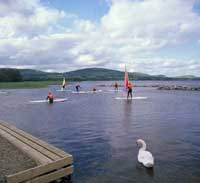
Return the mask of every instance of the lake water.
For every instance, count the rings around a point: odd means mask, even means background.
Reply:
[[[0,119],[8,122],[74,155],[75,164],[74,183],[171,183],[200,183],[200,92],[190,91],[162,91],[149,87],[138,87],[134,88],[134,96],[142,96],[149,97],[145,100],[135,100],[131,101],[121,100],[116,100],[115,97],[120,96],[125,96],[126,94],[122,92],[117,93],[110,91],[111,87],[97,87],[97,89],[101,89],[105,92],[93,94],[73,94],[70,92],[56,92],[59,86],[50,86],[49,88],[41,89],[27,89],[7,90],[9,94],[0,94],[1,105],[0,106]],[[143,138],[147,143],[147,148],[153,153],[155,160],[155,165],[154,170],[148,170],[142,167],[137,161],[138,148],[135,141],[139,138]],[[51,105],[43,103],[39,104],[30,104],[29,100],[39,100],[45,98],[48,91],[52,91],[55,96],[59,98],[68,97],[68,102],[55,103]],[[175,82],[173,81],[162,82],[138,81],[133,84],[140,85],[171,84],[184,85],[200,85],[199,81],[190,82],[186,81]],[[87,90],[98,84],[110,84],[113,82],[81,82],[82,90]],[[74,83],[67,88],[74,90]]]

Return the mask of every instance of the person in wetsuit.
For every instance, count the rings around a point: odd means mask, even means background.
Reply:
[[[65,82],[62,86],[62,90],[64,90],[66,86],[66,84]]]
[[[114,85],[116,91],[117,89],[118,91],[118,83],[116,81]]]
[[[80,85],[76,85],[75,87],[77,92],[81,91],[80,90]]]
[[[128,90],[127,97],[128,100],[130,94],[131,98],[132,100],[132,87],[133,87],[131,83],[129,81],[127,88]]]
[[[50,92],[49,92],[47,97],[46,100],[50,101],[48,102],[52,104],[54,99],[54,97],[52,93]]]

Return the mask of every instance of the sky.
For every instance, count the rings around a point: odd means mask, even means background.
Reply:
[[[163,74],[168,76],[191,75],[200,76],[200,0],[0,0],[0,68],[25,68],[41,70],[49,72],[64,72],[78,69],[95,67],[113,69],[124,71],[125,64],[130,72],[141,72],[149,74]]]

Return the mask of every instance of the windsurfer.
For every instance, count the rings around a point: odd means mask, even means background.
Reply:
[[[130,94],[131,98],[132,100],[132,89],[133,87],[131,83],[129,81],[127,88],[128,90],[127,97],[128,100]]]
[[[75,86],[77,92],[81,91],[80,90],[80,85],[79,84]]]
[[[63,78],[63,81],[61,90],[64,91],[64,90],[66,86],[65,78]]]
[[[64,90],[66,86],[66,83],[62,85],[62,89]]]
[[[116,91],[117,89],[118,91],[118,83],[116,81],[114,85]]]

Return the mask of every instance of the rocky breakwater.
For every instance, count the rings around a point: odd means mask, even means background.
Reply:
[[[160,86],[159,85],[158,90],[175,90],[190,91],[200,91],[200,86],[180,86],[174,85],[170,86],[166,85],[164,86]]]

